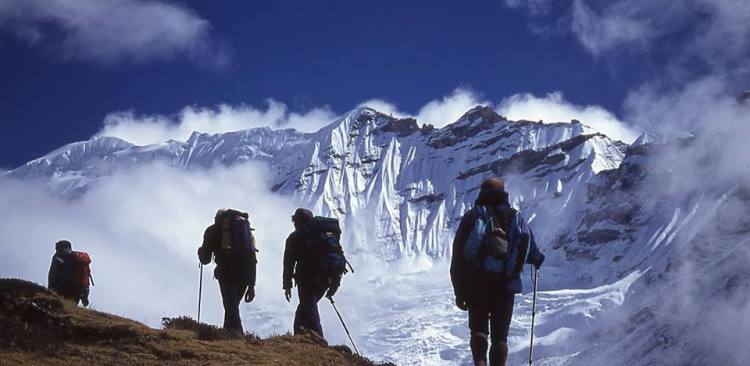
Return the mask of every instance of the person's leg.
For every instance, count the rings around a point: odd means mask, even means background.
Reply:
[[[310,318],[310,329],[314,331],[322,338],[324,338],[324,334],[322,328],[318,307],[318,303],[323,297],[327,289],[328,288],[322,287],[324,288],[318,288],[317,290],[310,299],[309,320]]]
[[[321,327],[317,303],[322,296],[325,290],[321,290],[317,288],[310,288],[310,286],[298,286],[298,295],[300,301],[295,314],[295,334],[299,334],[302,328],[316,332],[319,336],[323,337],[322,327]]]
[[[484,307],[476,305],[470,305],[468,309],[469,325],[471,335],[470,342],[470,346],[472,353],[473,361],[475,365],[486,365],[487,359],[488,339],[489,329],[488,324],[489,318],[489,314]]]
[[[308,325],[306,324],[305,313],[304,309],[306,296],[303,290],[304,287],[298,284],[297,288],[298,290],[298,296],[299,302],[295,312],[294,325],[294,334],[296,335],[301,334],[302,330],[308,328]]]
[[[515,294],[509,292],[501,294],[495,301],[490,315],[491,333],[490,362],[490,366],[505,366],[508,355],[507,339],[508,337],[510,324],[512,319],[514,300]]]
[[[240,286],[223,281],[220,280],[219,282],[223,305],[225,314],[224,319],[224,329],[229,330],[236,331],[241,334],[244,334],[240,318],[239,305],[242,298],[242,286]]]

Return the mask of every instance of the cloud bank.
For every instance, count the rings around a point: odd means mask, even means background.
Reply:
[[[210,22],[202,18],[186,6],[170,2],[151,0],[99,0],[95,1],[63,0],[8,0],[0,3],[0,32],[6,32],[31,45],[51,48],[53,52],[67,60],[86,61],[108,64],[120,62],[136,62],[159,61],[185,58],[199,64],[218,68],[225,67],[230,61],[228,49],[212,37]]]
[[[73,201],[52,195],[41,182],[0,178],[0,206],[15,208],[5,212],[0,223],[0,255],[3,259],[0,277],[23,278],[45,285],[55,242],[61,239],[71,240],[74,249],[88,252],[92,257],[92,272],[96,285],[91,288],[91,305],[94,309],[125,316],[157,328],[162,318],[183,315],[196,317],[198,294],[199,270],[196,252],[206,227],[211,224],[217,209],[229,207],[249,212],[259,251],[256,299],[250,304],[240,304],[245,329],[264,337],[291,331],[297,299],[296,290],[291,303],[285,301],[282,289],[282,263],[285,240],[293,228],[290,216],[296,207],[292,199],[271,193],[268,167],[257,162],[201,170],[186,170],[157,163],[153,163],[119,171],[91,185],[90,189]],[[337,297],[340,309],[356,340],[365,352],[391,352],[369,341],[372,323],[391,313],[394,302],[403,300],[382,294],[397,288],[402,289],[392,293],[411,293],[402,288],[415,285],[396,275],[399,263],[387,264],[372,256],[348,254],[348,259],[356,269],[356,274],[345,275]],[[223,309],[217,281],[212,278],[214,264],[204,267],[202,321],[219,326],[223,321]],[[348,344],[348,340],[331,306],[322,301],[319,305],[326,339],[332,344]],[[448,270],[443,268],[428,278]]]
[[[580,120],[581,122],[610,137],[630,144],[637,138],[638,134],[635,130],[620,120],[613,114],[602,107],[594,105],[579,106],[565,101],[562,92],[552,92],[543,97],[538,97],[528,93],[514,95],[501,101],[498,108],[498,113],[512,120],[542,120],[546,122],[569,122],[574,119]]]
[[[269,99],[266,103],[266,109],[245,105],[234,106],[222,104],[214,108],[196,107],[190,106],[183,108],[176,116],[154,115],[137,115],[131,111],[114,112],[105,117],[103,127],[96,136],[114,136],[139,145],[144,145],[158,143],[172,139],[180,141],[186,141],[193,131],[208,133],[219,133],[260,127],[291,128],[306,132],[313,132],[333,121],[337,116],[327,107],[319,107],[304,113],[289,112],[285,104]]]

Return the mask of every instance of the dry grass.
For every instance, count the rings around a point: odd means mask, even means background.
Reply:
[[[238,337],[212,326],[198,323],[187,317],[164,319],[164,330],[153,329],[134,321],[102,312],[79,308],[36,284],[17,279],[0,279],[0,365],[78,365],[85,364],[108,365],[322,365],[375,365],[370,361],[352,354],[348,348],[343,346],[331,347],[313,333],[300,336],[283,335],[262,340],[254,335]]]

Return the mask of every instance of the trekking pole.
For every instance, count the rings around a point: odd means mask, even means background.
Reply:
[[[356,353],[356,354],[361,356],[355,343],[354,342],[352,337],[341,315],[338,310],[332,297],[328,297],[328,298],[340,320],[351,343]]]
[[[539,269],[535,267],[533,286],[534,284],[534,288],[532,304],[532,311],[531,334],[530,340],[529,357],[529,366],[532,366],[533,347],[534,330],[535,312],[535,308],[537,291],[537,287],[539,275]]]
[[[199,264],[200,270],[199,288],[198,305],[197,322],[200,323],[201,308],[202,292],[203,272],[203,264],[201,263]]]
[[[349,268],[352,274],[353,273],[355,272],[352,266],[349,262],[349,261],[345,259],[345,264],[348,265]]]

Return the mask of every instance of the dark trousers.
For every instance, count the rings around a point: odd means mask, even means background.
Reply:
[[[227,330],[237,331],[240,333],[244,334],[240,315],[239,306],[247,289],[248,285],[239,285],[228,282],[227,281],[219,280],[219,284],[221,293],[224,310],[224,321],[223,328]]]
[[[488,337],[491,341],[490,354],[490,365],[504,365],[507,354],[507,338],[512,317],[515,293],[504,291],[499,293],[479,293],[474,301],[470,302],[468,310],[469,326],[471,333],[471,339],[470,344],[475,364],[487,361]]]
[[[317,305],[325,293],[326,287],[306,285],[298,285],[298,289],[299,303],[295,313],[294,326],[294,334],[300,334],[303,329],[314,331],[322,338],[324,337]]]
[[[89,290],[90,289],[86,288],[82,290],[72,290],[56,291],[59,295],[71,301],[77,306],[82,302],[84,306],[88,306],[89,302],[88,298],[89,296]]]

